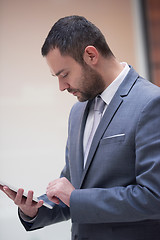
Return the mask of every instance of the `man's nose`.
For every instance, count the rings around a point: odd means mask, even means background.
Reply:
[[[59,79],[59,89],[60,91],[64,91],[70,87],[70,85],[68,83],[64,82],[63,81]]]

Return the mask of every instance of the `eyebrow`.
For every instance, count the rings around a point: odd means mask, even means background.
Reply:
[[[66,70],[64,69],[63,69],[59,71],[55,74],[53,74],[51,75],[55,77],[58,76],[64,71]]]

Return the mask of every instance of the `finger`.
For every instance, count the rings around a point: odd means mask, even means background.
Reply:
[[[56,203],[54,204],[59,204],[60,202],[60,201],[57,197],[53,197],[52,200],[52,202]]]
[[[55,186],[59,181],[59,177],[58,179],[56,179],[52,181],[48,184],[47,188],[51,188]]]
[[[43,200],[40,200],[36,205],[37,209],[41,207],[42,207],[43,203],[44,203]]]
[[[49,200],[55,203],[55,204],[59,204],[60,202],[58,198],[55,194],[52,188],[52,191],[47,190],[46,193],[47,196]]]
[[[26,201],[26,205],[31,206],[33,202],[33,196],[34,192],[30,190],[29,192],[28,190],[28,193]]]
[[[39,200],[38,202],[34,201],[33,198],[34,192],[30,190],[29,192],[28,190],[28,194],[27,197],[26,202],[25,202],[27,206],[31,206],[34,205],[37,209],[41,207],[43,204],[44,203],[43,200]]]
[[[55,183],[54,185],[49,184],[51,185],[48,185],[46,189],[46,193],[51,193],[52,192],[53,193],[56,187]]]
[[[49,183],[46,189],[48,191],[49,191],[54,188],[55,184],[51,183]]]
[[[56,188],[52,188],[54,187],[50,188],[47,188],[46,190],[46,194],[49,199],[56,196],[56,191],[57,193]]]
[[[4,193],[11,199],[14,200],[16,196],[16,192],[13,191],[6,186],[4,186],[3,189]]]
[[[23,192],[24,194],[24,189],[18,189],[17,193],[15,197],[14,202],[16,205],[20,205],[20,204],[24,203]]]
[[[48,197],[48,199],[56,204],[59,204],[60,202],[60,200],[55,196],[51,197]]]

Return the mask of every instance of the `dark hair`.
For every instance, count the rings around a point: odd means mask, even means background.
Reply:
[[[102,56],[107,57],[113,55],[103,35],[99,29],[93,24],[85,18],[80,16],[78,16],[72,15],[74,16],[70,16],[59,19],[53,26],[50,31],[42,47],[42,55],[45,56],[48,54],[51,49],[58,48],[62,56],[63,55],[68,55],[72,57],[78,62],[82,64],[84,63],[83,56],[85,48],[90,45],[94,46],[101,54]]]

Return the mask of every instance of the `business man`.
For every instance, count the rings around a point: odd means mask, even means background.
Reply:
[[[37,204],[32,202],[33,192],[29,190],[27,201],[22,197],[23,189],[19,189],[17,195],[8,188],[3,186],[3,190],[19,207],[19,216],[26,230],[34,230],[61,221],[71,218],[72,222],[72,239],[99,240],[160,240],[160,234],[160,89],[138,75],[133,68],[126,63],[118,62],[106,42],[104,37],[98,28],[84,18],[77,16],[70,16],[58,20],[52,28],[48,35],[42,48],[42,54],[46,59],[53,76],[57,76],[59,81],[59,87],[61,91],[66,90],[77,97],[79,102],[74,105],[70,113],[66,151],[66,164],[59,179],[49,183],[46,192],[48,199],[53,202],[54,206],[52,210],[42,206],[43,202],[41,199]]]

